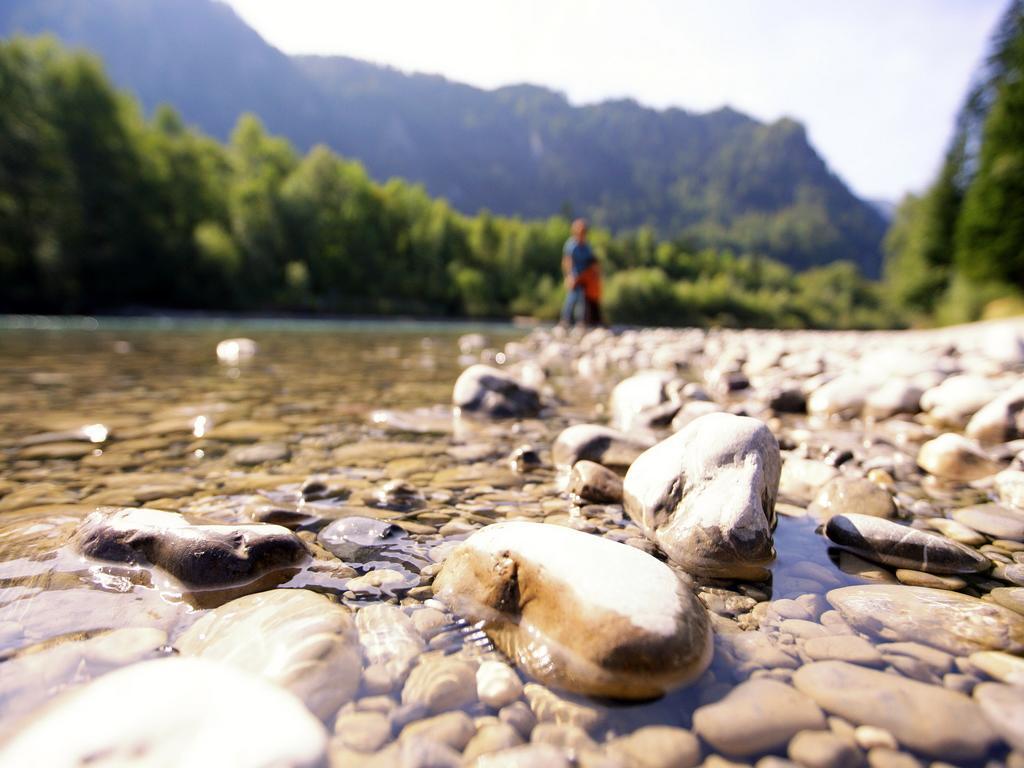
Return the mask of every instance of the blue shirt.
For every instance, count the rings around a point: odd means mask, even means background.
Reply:
[[[584,271],[593,264],[596,260],[589,246],[586,242],[580,242],[571,236],[566,242],[563,249],[563,254],[571,256],[571,272],[573,277],[577,277]]]

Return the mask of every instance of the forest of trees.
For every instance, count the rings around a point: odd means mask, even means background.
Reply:
[[[570,224],[564,216],[538,220],[458,213],[445,200],[430,198],[423,188],[397,179],[379,185],[358,165],[319,145],[301,157],[286,140],[269,135],[254,116],[242,116],[226,146],[186,126],[173,110],[162,106],[147,120],[135,100],[114,90],[96,58],[62,49],[53,39],[15,39],[0,43],[0,277],[0,312],[117,312],[153,309],[275,311],[493,317],[520,315],[553,318],[561,301],[560,252]],[[753,252],[742,255],[696,247],[692,241],[660,241],[649,228],[616,236],[597,228],[591,235],[605,272],[607,314],[615,322],[801,327],[865,327],[897,324],[900,316],[884,302],[881,287],[863,278],[853,264],[841,261],[799,273]]]
[[[886,239],[886,286],[889,301],[916,320],[950,323],[1024,312],[1024,0],[1012,0],[996,29],[983,67],[978,72],[957,119],[954,135],[936,180],[922,196],[908,196],[901,204]]]

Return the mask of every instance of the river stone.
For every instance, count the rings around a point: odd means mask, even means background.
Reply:
[[[712,402],[700,400],[695,400],[686,403],[681,407],[674,417],[671,423],[671,427],[672,431],[677,432],[683,429],[693,421],[709,413],[716,413],[724,410],[720,404]]]
[[[960,590],[966,587],[967,583],[964,579],[957,576],[941,576],[911,569],[897,569],[895,573],[897,580],[902,584],[910,586],[919,586],[950,590]]]
[[[888,640],[919,641],[956,655],[967,655],[978,650],[1002,650],[1012,653],[1024,653],[1024,617],[1004,607],[957,592],[899,585],[858,585],[831,590],[826,598],[855,629],[869,635],[878,635]]]
[[[711,660],[710,623],[703,606],[668,566],[636,548],[560,526],[526,522],[506,522],[488,526],[468,537],[448,558],[433,584],[435,594],[469,622],[485,621],[484,628],[496,645],[525,671],[545,683],[576,692],[616,698],[650,698],[699,677]]]
[[[828,660],[839,660],[869,666],[881,666],[883,662],[882,655],[873,644],[863,638],[856,635],[829,635],[821,637],[812,637],[805,642],[803,648],[808,657],[815,661]]]
[[[498,722],[481,726],[465,748],[463,752],[463,759],[474,766],[473,761],[483,755],[504,750],[521,745],[523,741],[522,737],[514,727],[502,722]]]
[[[475,668],[469,663],[458,659],[446,657],[426,657],[411,671],[402,691],[402,703],[406,705],[422,706],[428,713],[435,714],[468,706],[477,701]]]
[[[912,382],[905,379],[892,379],[868,394],[865,403],[865,413],[877,419],[884,419],[900,413],[914,414],[920,412],[920,401],[923,389]]]
[[[619,429],[628,431],[634,426],[638,417],[643,411],[657,406],[669,400],[669,396],[666,387],[675,378],[672,374],[664,371],[652,370],[637,373],[620,382],[613,388],[610,398],[610,408],[613,425]]]
[[[462,413],[467,413],[494,418],[514,418],[536,416],[542,406],[537,391],[521,383],[504,371],[482,364],[475,364],[463,371],[456,381],[453,391],[453,404]]]
[[[255,466],[266,463],[284,461],[290,458],[290,449],[286,444],[277,442],[269,442],[240,447],[231,451],[230,457],[233,462],[242,466]]]
[[[999,500],[1005,504],[1018,509],[1024,509],[1024,471],[1009,469],[998,473],[995,477],[995,487]]]
[[[826,519],[834,515],[852,513],[884,518],[890,518],[896,515],[896,507],[889,492],[867,479],[838,476],[829,481],[817,494],[813,503],[821,518]]]
[[[787,753],[793,761],[806,768],[857,768],[861,763],[861,754],[856,747],[830,731],[800,731],[789,743]]]
[[[1018,541],[1024,541],[1024,513],[1015,512],[995,504],[986,504],[957,510],[952,513],[953,519],[977,531],[988,534],[996,538]]]
[[[557,467],[569,468],[581,460],[589,460],[606,467],[624,469],[629,467],[637,457],[653,445],[653,440],[624,433],[609,427],[591,424],[580,424],[569,427],[561,432],[556,439],[552,449],[553,460]]]
[[[599,504],[612,503],[621,503],[623,494],[623,485],[622,480],[616,473],[594,462],[586,460],[580,460],[573,465],[566,491],[584,500]]]
[[[747,757],[783,747],[797,733],[803,730],[820,730],[826,728],[825,717],[817,705],[806,696],[789,685],[766,678],[756,678],[735,687],[723,700],[698,708],[693,715],[694,731],[718,751],[730,756]]]
[[[975,687],[973,694],[988,722],[997,733],[1014,749],[1024,752],[1024,686],[1016,685],[1005,685],[998,683],[983,683]]]
[[[653,725],[640,728],[629,735],[617,738],[608,742],[607,751],[612,758],[621,760],[625,765],[640,768],[690,768],[700,763],[701,749],[699,741],[692,733],[681,728],[661,725]]]
[[[74,684],[79,684],[135,662],[161,655],[159,649],[167,643],[167,633],[157,628],[131,627],[106,632],[81,640],[70,640],[44,649],[22,654],[3,663],[3,673],[0,677],[0,718],[6,721],[29,710],[65,687]]]
[[[382,603],[362,607],[355,616],[359,639],[368,668],[378,669],[389,689],[404,680],[412,663],[426,648],[424,641],[411,620],[400,608]]]
[[[74,535],[75,544],[82,554],[106,561],[155,566],[169,573],[187,587],[200,589],[239,585],[256,580],[269,572],[296,567],[310,558],[306,547],[300,538],[284,527],[269,524],[231,525],[193,525],[178,513],[142,508],[121,508],[101,507],[84,519]]]
[[[889,730],[900,743],[926,755],[948,760],[971,760],[983,757],[997,739],[985,720],[979,707],[967,696],[944,688],[838,661],[808,663],[793,674],[793,684],[824,709],[857,725],[871,725]]]
[[[362,563],[379,559],[381,550],[405,538],[407,534],[403,529],[392,523],[379,519],[357,516],[348,516],[334,521],[317,533],[317,541],[325,548],[344,561]]]
[[[943,479],[958,481],[972,481],[995,474],[998,470],[998,465],[989,458],[975,441],[954,433],[945,433],[923,444],[917,456],[917,464],[927,472]]]
[[[815,496],[824,485],[839,475],[839,471],[834,467],[817,460],[788,457],[784,463],[780,474],[779,489],[781,495],[796,502],[804,504],[810,503]]]
[[[970,655],[969,660],[972,665],[994,679],[1011,685],[1024,686],[1024,658],[1000,651],[980,651]]]
[[[764,579],[775,554],[771,535],[776,523],[775,504],[779,484],[780,456],[777,441],[768,428],[757,419],[716,412],[701,417],[682,430],[646,451],[632,464],[624,479],[624,506],[627,513],[672,560],[690,572],[717,577]]]
[[[988,596],[998,604],[1019,614],[1024,614],[1024,588],[1018,587],[999,587],[991,591]]]
[[[250,766],[313,767],[326,763],[327,734],[323,726],[295,696],[277,686],[226,665],[201,659],[179,657],[142,662],[120,669],[61,695],[21,724],[0,747],[0,764],[10,766],[113,766],[136,765],[169,766]]]
[[[481,755],[474,764],[474,768],[570,768],[571,764],[564,751],[550,744],[524,744],[512,748]]]
[[[827,382],[813,391],[807,401],[807,412],[813,415],[849,418],[855,416],[863,409],[867,395],[873,390],[874,386],[859,375],[846,374]]]
[[[314,592],[300,589],[276,589],[239,598],[206,613],[176,641],[175,647],[184,655],[221,661],[281,685],[299,697],[313,713],[323,720],[333,716],[343,704],[351,700],[358,688],[361,668],[361,656],[355,625],[347,609]]]
[[[523,685],[517,673],[512,668],[500,661],[484,661],[479,666],[476,673],[477,696],[482,703],[493,708],[498,709],[520,698],[523,692]]]
[[[825,533],[830,541],[867,559],[896,568],[907,568],[940,575],[985,572],[991,568],[991,562],[975,550],[936,534],[875,517],[857,514],[834,515],[825,526]]]
[[[995,398],[975,413],[968,423],[965,432],[969,436],[983,442],[994,443],[1009,441],[1024,437],[1024,381],[1020,381]]]
[[[998,388],[988,377],[972,374],[952,375],[938,385],[926,390],[921,397],[921,407],[936,421],[956,427],[962,427],[967,424],[973,414],[998,395]]]

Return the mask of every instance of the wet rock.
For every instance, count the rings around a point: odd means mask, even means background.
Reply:
[[[542,463],[540,456],[532,446],[524,445],[515,449],[509,457],[509,463],[512,470],[518,473],[525,473],[541,467]]]
[[[917,457],[917,462],[920,467],[931,474],[944,479],[958,481],[972,481],[995,474],[998,470],[998,465],[987,456],[976,442],[955,433],[946,433],[922,445]]]
[[[798,764],[807,768],[857,768],[861,762],[861,754],[856,748],[829,731],[801,731],[790,741],[787,752],[790,758]]]
[[[406,511],[420,507],[425,501],[422,492],[411,483],[403,480],[391,480],[381,486],[374,494],[374,503],[384,508],[401,511]]]
[[[474,768],[570,768],[570,762],[563,750],[549,744],[526,744],[519,746],[483,755],[477,759]]]
[[[253,445],[236,448],[230,453],[230,458],[233,462],[242,466],[256,466],[261,464],[278,462],[288,460],[291,455],[290,450],[285,443],[270,442],[272,443],[260,443]]]
[[[520,745],[524,742],[522,737],[515,728],[510,725],[501,722],[480,727],[463,751],[464,761],[471,762],[482,755],[509,749]]]
[[[779,490],[781,495],[796,502],[805,504],[810,503],[815,496],[823,486],[839,474],[837,469],[820,461],[790,457],[783,463],[780,475]]]
[[[824,485],[813,500],[814,507],[820,518],[826,519],[834,515],[853,513],[884,518],[890,518],[896,515],[896,507],[889,492],[867,479],[837,476]]]
[[[245,584],[273,571],[296,567],[309,558],[304,544],[294,533],[280,526],[263,524],[229,526],[223,525],[192,525],[180,514],[144,508],[100,508],[85,518],[74,535],[75,545],[82,554],[102,560],[124,563],[155,566],[169,573],[189,588],[203,589]]]
[[[332,717],[342,705],[352,699],[360,682],[361,656],[355,625],[348,610],[317,593],[299,589],[279,589],[242,597],[207,613],[194,624],[176,641],[175,646],[181,654],[223,662],[281,685],[299,697],[313,713],[323,720]]]
[[[327,735],[323,726],[292,694],[263,680],[218,663],[194,658],[170,658],[134,664],[64,693],[14,731],[0,747],[0,763],[11,766],[100,764],[257,766],[312,767],[324,764]]]
[[[86,639],[67,641],[49,648],[23,654],[3,663],[3,674],[0,678],[0,717],[9,722],[12,717],[23,714],[64,688],[73,684],[79,684],[135,662],[160,656],[160,649],[167,643],[167,632],[153,628],[124,628],[103,633]]]
[[[521,383],[508,374],[498,369],[481,364],[475,364],[463,371],[456,381],[453,392],[453,405],[463,413],[495,418],[517,418],[535,416],[540,411],[541,403],[537,391]]]
[[[878,671],[837,661],[825,661],[806,665],[794,672],[793,684],[824,709],[859,725],[871,725],[889,730],[903,744],[918,752],[942,759],[969,760],[980,758],[985,755],[996,739],[977,705],[963,694]]]
[[[831,590],[827,595],[829,602],[839,611],[849,624],[859,631],[891,640],[919,641],[956,655],[966,655],[978,650],[1004,650],[1014,654],[1024,652],[1024,617],[1003,607],[959,593],[920,587],[885,585],[860,585]]]
[[[975,413],[971,418],[965,431],[968,436],[983,442],[992,443],[1004,442],[1024,437],[1024,382],[1018,382],[1009,389],[996,397]]]
[[[690,768],[700,763],[701,751],[699,740],[690,732],[678,727],[653,725],[641,728],[628,735],[611,740],[606,748],[610,756],[620,760],[626,765],[638,768]]]
[[[611,392],[610,407],[613,425],[617,428],[626,431],[631,429],[642,412],[655,407],[669,400],[667,388],[674,377],[670,372],[653,370],[640,372],[618,383]]]
[[[755,755],[782,747],[797,733],[804,730],[820,730],[826,727],[824,714],[812,700],[792,687],[770,679],[761,678],[751,680],[735,688],[721,701],[698,708],[693,714],[693,727],[697,734],[719,751],[731,756],[742,757]]]
[[[994,503],[956,510],[952,513],[953,519],[974,530],[991,535],[996,538],[1007,539],[1017,541],[1024,541],[1024,513],[1005,508]]]
[[[635,548],[559,526],[520,522],[490,525],[473,534],[451,554],[433,583],[435,594],[469,622],[484,621],[484,629],[498,647],[534,677],[553,685],[577,692],[620,698],[648,698],[697,678],[710,661],[709,625],[705,609],[668,566]]]
[[[461,752],[466,746],[475,733],[476,729],[472,720],[464,711],[451,711],[411,723],[403,729],[400,737],[404,740],[423,736],[447,746],[454,750]]]
[[[411,671],[402,691],[402,704],[422,706],[426,711],[434,714],[467,706],[477,701],[475,668],[470,664],[454,658],[438,657],[425,658]]]
[[[582,460],[589,460],[607,467],[624,469],[629,467],[637,457],[653,444],[652,440],[630,435],[608,427],[591,424],[581,424],[568,427],[558,435],[552,449],[554,463],[559,467],[567,468]]]
[[[377,670],[389,690],[405,679],[412,663],[427,647],[410,619],[400,608],[382,603],[364,607],[356,613],[356,622],[360,642],[367,665],[367,673],[370,668]]]
[[[495,661],[484,661],[479,666],[476,673],[477,694],[480,701],[488,706],[498,709],[522,697],[523,687],[522,683],[514,669],[501,662]]]
[[[616,473],[592,461],[582,460],[573,465],[568,482],[567,492],[584,500],[599,504],[610,503],[621,503],[623,495],[623,485],[622,480]]]
[[[317,536],[318,543],[341,559],[347,562],[365,563],[378,558],[381,550],[403,540],[407,535],[403,529],[392,523],[372,518],[353,516],[338,519],[321,530]]]
[[[529,708],[535,719],[529,728],[534,729],[537,723],[551,723],[575,725],[589,732],[594,732],[607,720],[608,710],[583,698],[570,695],[561,695],[537,683],[527,683],[524,687],[524,694],[529,704]],[[501,715],[516,705],[514,704],[502,709]]]
[[[896,574],[897,579],[901,584],[939,589],[954,590],[961,590],[968,584],[964,579],[954,576],[940,576],[910,569],[897,569]]]
[[[775,558],[771,535],[776,523],[774,507],[779,485],[780,460],[778,444],[767,426],[755,419],[722,413],[705,415],[677,433],[648,450],[632,464],[624,481],[624,505],[627,513],[670,558],[688,571],[705,575],[744,578],[765,578],[767,565]]]
[[[384,713],[366,711],[364,712],[349,712],[339,715],[335,723],[335,731],[338,741],[346,748],[361,752],[373,752],[384,746],[392,738],[392,730],[390,721]]]
[[[216,355],[219,361],[223,363],[234,364],[254,357],[258,351],[258,346],[256,342],[249,338],[240,337],[221,340],[216,347]]]
[[[937,574],[981,573],[990,569],[991,562],[977,551],[939,535],[867,515],[847,514],[833,516],[826,525],[825,532],[830,541],[869,560],[897,568],[906,568]]]
[[[983,683],[974,689],[973,696],[980,706],[989,725],[1014,749],[1024,751],[1024,687],[1005,685],[997,683]]]
[[[814,661],[837,660],[869,666],[881,666],[883,662],[882,655],[870,642],[856,635],[832,635],[812,638],[806,641],[804,645],[804,652]]]

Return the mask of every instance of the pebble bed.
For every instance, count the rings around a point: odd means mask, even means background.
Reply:
[[[107,764],[405,766],[919,766],[1024,764],[1024,323],[1002,322],[935,331],[850,333],[660,329],[459,333],[433,329],[248,331],[256,343],[225,340],[225,331],[4,332],[0,341],[0,765]],[[528,665],[515,635],[502,634],[454,599],[475,586],[441,572],[467,553],[465,541],[487,525],[512,521],[567,528],[643,553],[643,562],[613,554],[594,582],[634,590],[638,606],[663,604],[642,592],[670,569],[686,594],[671,640],[698,646],[710,626],[709,648],[694,647],[667,694],[651,698],[635,681],[650,660],[625,652],[592,660],[603,670],[594,697],[550,638],[559,636],[588,649],[621,639],[624,624],[594,619],[612,603],[585,584],[559,584],[551,574],[572,580],[572,554],[523,544],[536,623],[546,640],[546,665]],[[678,463],[700,467],[701,481],[681,494],[711,493],[710,514],[747,494],[776,553],[767,565],[735,558],[688,567],[657,525],[637,520],[638,498],[660,471],[679,474]],[[685,431],[684,457],[625,472],[644,450]],[[481,362],[518,382],[514,398],[477,379],[455,388],[462,371]],[[711,451],[732,423],[721,412],[758,420],[724,451]],[[760,457],[746,479],[717,482],[735,455]],[[739,547],[749,526],[721,524],[724,542]],[[455,585],[435,595],[435,579]]]

